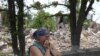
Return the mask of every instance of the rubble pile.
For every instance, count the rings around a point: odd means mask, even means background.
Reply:
[[[54,31],[52,35],[50,35],[50,41],[57,49],[57,50],[61,52],[62,51],[67,50],[71,50],[71,43],[70,36],[71,38],[70,29],[68,25],[67,24],[66,28],[57,30],[55,33]],[[95,32],[94,30],[96,29],[90,28],[86,29],[88,30],[82,30],[82,32],[80,42],[80,48],[82,49],[93,48],[100,47],[100,36],[99,38],[100,34],[100,31]],[[11,40],[10,34],[6,33],[0,32],[0,51],[7,51],[12,50],[11,46],[7,44],[12,41]],[[26,32],[30,33],[25,36],[26,45],[26,49],[32,44],[33,40],[31,38],[31,34],[37,29],[33,29]]]

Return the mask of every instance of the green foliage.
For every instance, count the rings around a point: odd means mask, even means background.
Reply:
[[[7,26],[8,28],[9,25],[8,14],[6,11],[2,11],[1,14],[2,20],[2,24],[3,26]]]
[[[86,19],[83,25],[84,25],[84,29],[85,27],[86,29],[90,26],[91,20],[87,19],[87,21]]]
[[[52,5],[56,7],[58,4],[58,2],[56,1],[52,2],[52,4],[51,5],[43,4],[42,4],[38,1],[36,2],[32,5],[30,6],[37,10],[40,10],[44,8],[50,7]]]
[[[100,0],[97,0],[98,3]]]
[[[70,22],[69,18],[67,17],[69,16],[65,16],[64,18],[64,22],[65,24],[69,24]]]
[[[39,1],[37,2],[36,2],[32,5],[31,6],[35,9],[39,10],[42,9],[43,6],[42,5]]]
[[[61,16],[62,14],[62,12],[60,10],[57,14],[56,12],[56,16]]]
[[[56,1],[52,2],[52,5],[56,6],[55,7],[59,4],[57,3],[59,2]]]
[[[40,10],[35,16],[33,20],[30,25],[30,27],[35,28],[39,28],[44,27],[50,30],[50,31],[54,31],[55,30],[55,26],[56,26],[55,22],[53,18],[49,17],[50,15],[51,14],[44,12],[46,11]]]

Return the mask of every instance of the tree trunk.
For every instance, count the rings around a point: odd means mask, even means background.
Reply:
[[[83,24],[86,19],[86,18],[88,14],[91,9],[94,2],[94,0],[90,0],[89,6],[87,8],[87,4],[88,0],[83,0],[81,1],[81,5],[79,15],[77,18],[77,21],[76,18],[76,13],[77,15],[76,10],[76,0],[69,0],[70,4],[70,15],[69,19],[70,17],[70,22],[71,34],[71,38],[72,50],[78,50],[80,47],[80,39],[81,35],[80,37],[81,33]]]
[[[72,40],[71,38],[72,42],[72,50],[74,50],[75,51],[80,49],[80,40],[82,28],[82,25],[81,27],[82,24],[81,25],[77,27],[73,35],[72,36]]]
[[[18,55],[19,52],[17,40],[17,36],[16,32],[17,34],[16,27],[16,22],[15,13],[15,9],[14,0],[8,0],[8,7],[9,19],[10,24],[9,22],[10,25],[9,28],[10,26],[10,30],[12,41],[12,46],[14,54],[14,55]]]
[[[75,34],[76,26],[76,0],[69,0],[70,4],[70,17],[69,15],[70,21],[70,26],[71,34],[71,38],[72,50],[74,50],[74,48],[76,45],[77,36],[76,38],[77,35]]]
[[[24,26],[24,22],[23,15],[24,17],[23,11],[23,7],[24,5],[23,0],[17,0],[18,8],[19,8],[18,15],[18,36],[19,42],[20,52],[20,56],[25,56],[25,39],[23,29],[24,31],[23,24]]]

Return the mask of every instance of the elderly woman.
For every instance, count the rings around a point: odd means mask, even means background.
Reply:
[[[49,31],[46,29],[41,28],[41,29],[36,30],[33,34],[33,38],[36,40],[33,44],[29,49],[29,56],[61,56],[61,54],[60,53],[55,50],[57,49],[52,48],[51,43],[49,41],[50,36],[49,35]]]

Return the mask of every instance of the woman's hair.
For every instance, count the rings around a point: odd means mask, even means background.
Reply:
[[[37,30],[33,33],[33,38],[36,39],[38,39],[42,36],[49,34],[49,31],[47,29],[41,28]]]

